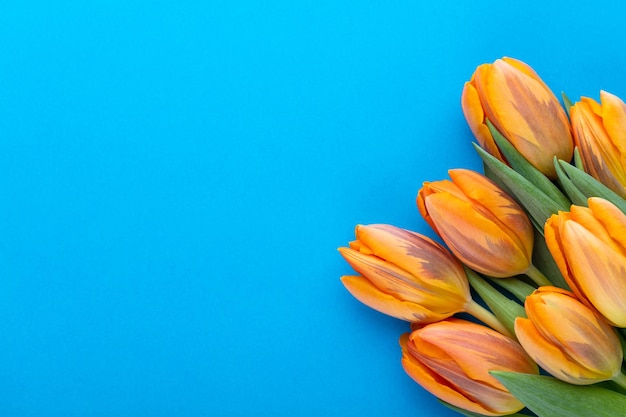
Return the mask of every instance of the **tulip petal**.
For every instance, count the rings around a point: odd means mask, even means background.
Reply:
[[[488,127],[485,123],[485,114],[477,91],[474,85],[470,82],[466,82],[463,90],[461,99],[463,112],[469,126],[481,147],[500,160],[505,161],[496,144]]]
[[[450,249],[456,256],[473,269],[485,274],[496,277],[507,277],[523,273],[530,267],[530,260],[527,249],[520,246],[518,239],[513,239],[508,234],[504,233],[499,222],[495,222],[491,216],[485,217],[484,211],[465,200],[460,199],[450,194],[432,194],[426,201],[426,206],[431,217],[438,226],[439,233]]]
[[[602,104],[602,117],[604,126],[612,141],[618,149],[621,156],[622,167],[624,166],[626,155],[626,104],[618,97],[605,91],[601,91],[600,96]]]
[[[508,195],[493,182],[479,173],[465,169],[451,169],[449,174],[453,182],[476,207],[482,209],[484,214],[488,217],[516,242],[517,246],[522,250],[529,259],[531,258],[534,238],[533,229],[528,217],[520,206]]]
[[[545,89],[549,90],[548,86],[539,76],[534,70],[534,69],[527,64],[522,61],[509,57],[503,57],[502,60],[503,61],[520,71],[543,85]]]
[[[437,226],[430,216],[425,203],[426,199],[432,194],[441,193],[449,193],[456,196],[461,199],[466,198],[463,194],[453,182],[449,180],[440,180],[442,181],[428,182],[429,181],[424,182],[422,188],[418,191],[417,202],[418,209],[422,216],[434,230],[438,233]]]
[[[521,409],[523,405],[507,392],[502,392],[471,380],[461,374],[452,372],[452,379],[442,376],[417,359],[410,351],[411,342],[408,335],[403,335],[400,341],[402,348],[402,364],[405,372],[429,392],[446,402],[469,411],[488,416],[498,416],[510,414]],[[482,402],[486,400],[499,401],[491,409]],[[466,392],[484,389],[475,397],[470,396]]]
[[[620,367],[622,359],[620,343],[613,330],[603,318],[576,299],[573,293],[553,287],[542,287],[526,300],[526,310],[529,318],[543,338],[560,347],[561,351],[580,367],[585,369],[597,379],[610,379]],[[611,355],[606,352],[618,352],[618,355]],[[559,321],[553,318],[560,317]]]
[[[451,318],[435,326],[428,326],[418,331],[420,343],[430,344],[433,349],[439,349],[445,353],[445,357],[453,357],[458,367],[473,380],[488,384],[506,392],[505,387],[484,369],[508,371],[514,368],[517,372],[538,373],[536,365],[526,354],[520,345],[511,339],[485,326],[459,319]],[[489,345],[489,349],[484,348]],[[435,357],[435,355],[425,355]]]
[[[344,258],[355,270],[366,278],[381,291],[394,297],[400,300],[416,303],[445,308],[453,303],[455,306],[464,305],[465,301],[452,303],[448,300],[441,297],[441,293],[435,290],[432,286],[426,285],[417,278],[378,257],[370,255],[366,255],[348,248],[340,248],[339,251]]]
[[[574,206],[570,208],[570,220],[578,224],[592,234],[599,240],[608,246],[612,247],[616,251],[621,252],[621,248],[616,243],[611,236],[611,235],[600,220],[589,207]],[[565,221],[561,226],[561,233],[565,224]]]
[[[581,385],[586,385],[599,382],[598,375],[592,372],[588,372],[576,364],[554,344],[547,341],[530,320],[521,317],[516,319],[515,324],[515,333],[519,341],[529,355],[544,369],[552,375],[561,380],[572,384]]]
[[[588,300],[614,325],[620,327],[626,327],[626,307],[624,303],[626,296],[626,282],[624,278],[626,274],[626,257],[621,253],[606,245],[592,233],[577,223],[569,221],[563,225],[562,236],[564,241],[571,242],[585,242],[585,245],[571,244],[564,246],[565,256],[572,271],[573,276],[578,277],[577,285]]]
[[[368,226],[358,226],[357,231],[358,239],[370,248],[373,254],[396,266],[431,287],[455,294],[465,299],[469,299],[469,286],[462,265],[442,246],[428,237],[403,229],[387,225],[370,225]],[[439,293],[442,297],[447,295]]]
[[[606,200],[597,197],[593,197],[588,200],[589,208],[593,214],[593,215],[602,225],[612,240],[616,243],[613,247],[624,255],[626,256],[626,215],[619,209],[617,207]]]
[[[487,117],[494,125],[516,148],[523,156],[537,168],[553,179],[556,174],[553,163],[553,157],[564,160],[570,160],[573,153],[573,143],[566,114],[553,93],[540,81],[502,60],[497,60],[489,68],[476,72],[476,86]]]
[[[580,151],[585,169],[589,174],[620,195],[625,196],[626,172],[624,171],[622,158],[623,152],[619,148],[617,142],[613,140],[607,131],[601,115],[595,112],[602,110],[594,100],[584,98],[571,108],[571,119],[575,142]]]
[[[560,232],[563,223],[571,218],[570,212],[560,212],[551,216],[546,222],[544,229],[544,236],[548,249],[558,268],[567,283],[574,293],[578,295],[584,303],[588,304],[588,306],[592,306],[584,296],[569,267],[565,254],[564,242],[562,241]]]
[[[455,313],[442,314],[434,312],[418,304],[407,301],[400,300],[392,296],[381,291],[365,278],[360,276],[343,276],[341,280],[346,289],[358,300],[367,306],[384,314],[403,320],[411,322],[428,323],[440,321]]]

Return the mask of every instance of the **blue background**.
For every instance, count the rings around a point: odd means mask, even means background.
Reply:
[[[356,223],[389,223],[430,234],[413,201],[422,181],[442,179],[450,167],[480,168],[459,104],[462,86],[477,65],[507,55],[529,62],[556,92],[597,97],[601,88],[626,98],[626,59],[621,2],[513,2],[319,1],[149,1],[4,2],[0,9],[0,414],[7,416],[391,416],[396,415],[453,416],[402,372],[397,338],[408,326],[360,305],[342,288],[338,277],[351,271],[335,250],[352,239]]]

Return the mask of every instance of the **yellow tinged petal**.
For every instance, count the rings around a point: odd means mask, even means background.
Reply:
[[[602,105],[602,117],[605,128],[614,144],[618,147],[622,159],[626,153],[626,104],[618,97],[605,91],[601,91],[600,94]]]
[[[611,378],[621,365],[622,358],[619,340],[611,327],[599,314],[582,304],[572,293],[553,287],[542,287],[526,299],[526,310],[529,318],[534,324],[538,332],[547,340],[559,346],[561,351],[579,366],[604,378]],[[559,316],[559,321],[553,318]]]
[[[549,87],[545,83],[534,70],[534,69],[522,61],[509,57],[503,57],[502,60],[503,61],[530,77],[534,79],[538,82],[542,84],[545,89],[549,90]]]
[[[554,95],[542,82],[502,60],[497,60],[487,69],[483,69],[475,81],[487,118],[493,122],[496,127],[516,148],[524,156],[537,168],[552,178],[556,175],[553,164],[553,157],[569,161],[573,153],[573,144],[568,119],[562,107]]]
[[[595,100],[591,98],[587,97],[581,97],[581,102],[586,104],[591,112],[595,115],[599,117],[602,117],[602,106]]]
[[[596,217],[591,209],[587,207],[577,206],[573,205],[570,209],[570,220],[574,222],[587,230],[608,246],[612,247],[616,250],[620,250],[615,244],[609,233],[600,220]],[[563,228],[566,223],[565,221],[561,227]]]
[[[462,94],[462,109],[465,117],[472,132],[478,141],[479,145],[489,153],[504,162],[504,159],[494,140],[488,127],[485,122],[485,115],[478,92],[475,87],[471,82],[466,82]]]
[[[603,111],[593,99],[583,99],[571,108],[571,119],[575,142],[580,152],[585,170],[595,178],[622,196],[626,196],[626,190],[624,186],[626,182],[626,173],[624,169],[624,148],[626,144],[622,144],[612,139],[605,127],[606,123],[598,112]]]
[[[502,231],[501,227],[490,218],[485,217],[482,212],[472,204],[448,194],[442,193],[430,195],[426,201],[426,206],[431,217],[437,226],[438,231],[452,252],[462,261],[472,268],[482,273],[496,277],[507,277],[523,273],[530,267],[530,260],[527,254],[526,248],[520,247],[518,241]]]
[[[500,364],[493,365],[482,360],[484,350],[491,350],[485,344],[477,345],[476,355],[456,356],[457,352],[449,350],[455,339],[448,340],[449,335],[463,338],[463,344],[469,341],[462,335],[483,335],[483,330],[474,328],[480,325],[452,318],[439,323],[431,324],[402,337],[400,341],[403,352],[402,366],[412,378],[426,389],[443,400],[462,408],[485,415],[506,415],[522,409],[523,405],[489,374],[489,370],[502,368]],[[446,340],[438,340],[435,334],[441,334]],[[503,365],[504,370],[521,371]],[[487,328],[487,333],[492,332],[499,337],[504,337]],[[428,333],[434,333],[433,337],[423,337]],[[473,375],[465,372],[466,368],[472,370]],[[431,343],[433,339],[438,343]],[[479,376],[478,380],[473,378]],[[497,361],[498,356],[494,355]]]
[[[544,369],[549,373],[559,379],[572,384],[581,385],[587,385],[599,382],[598,375],[595,373],[587,371],[576,364],[554,344],[549,342],[537,329],[529,319],[518,317],[515,321],[515,333],[518,340],[530,357],[538,363],[540,367]]]
[[[402,365],[406,373],[421,386],[426,390],[440,399],[448,403],[469,411],[483,415],[490,416],[497,416],[509,414],[518,410],[510,411],[503,413],[494,413],[488,410],[478,402],[470,399],[465,396],[460,392],[448,381],[441,377],[424,365],[409,353],[406,344],[407,336],[401,337],[402,355]]]
[[[593,197],[588,200],[589,208],[593,214],[593,215],[603,226],[607,233],[614,242],[615,243],[614,248],[626,256],[626,214],[625,214],[613,204],[606,200],[597,197]]]
[[[521,207],[508,195],[494,183],[482,174],[466,169],[452,169],[448,172],[454,183],[481,213],[499,226],[501,230],[509,236],[525,254],[530,260],[531,259],[534,240],[533,228],[528,217]]]
[[[570,219],[570,212],[560,212],[551,216],[547,221],[544,227],[544,235],[547,247],[559,270],[574,293],[580,298],[584,300],[585,298],[577,282],[575,277],[572,273],[565,257],[565,253],[564,244],[561,238],[561,229],[564,222]]]
[[[443,280],[430,281],[414,276],[403,270],[375,256],[365,255],[348,248],[340,248],[339,251],[344,258],[357,272],[365,277],[382,292],[404,301],[422,304],[429,308],[440,312],[461,311],[469,299],[469,289],[466,293],[464,288],[459,288]]]
[[[594,234],[575,222],[569,221],[564,224],[562,235],[564,242],[584,242],[584,244],[569,244],[564,247],[566,260],[574,276],[579,277],[577,283],[587,299],[614,325],[620,327],[626,327],[626,306],[624,302],[626,295],[626,257],[601,241]]]
[[[505,391],[505,387],[485,370],[495,370],[508,371],[513,370],[517,372],[534,373],[538,372],[537,366],[524,351],[519,344],[495,331],[482,325],[455,318],[451,318],[434,326],[427,326],[415,332],[415,337],[419,337],[419,342],[429,344],[444,352],[446,356],[453,357],[460,369],[473,380],[485,383]]]
[[[341,280],[346,289],[358,300],[362,303],[373,309],[390,316],[403,320],[413,322],[427,323],[441,321],[454,313],[444,314],[436,313],[418,304],[407,301],[403,301],[381,291],[365,278],[360,276],[343,276]]]
[[[463,267],[445,248],[428,237],[403,229],[387,225],[370,225],[368,226],[358,226],[357,231],[357,237],[372,250],[373,254],[398,267],[421,280],[437,287],[449,287],[460,288],[460,292],[469,294],[469,288]]]
[[[426,208],[425,203],[425,196],[429,193],[425,186],[420,189],[416,198],[416,203],[419,211],[421,215],[424,219],[435,232],[437,232],[436,226],[433,222]]]

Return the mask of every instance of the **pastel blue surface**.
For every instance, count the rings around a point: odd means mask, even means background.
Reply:
[[[403,416],[454,416],[402,372],[398,339],[408,326],[360,305],[342,288],[338,277],[351,272],[335,250],[352,239],[356,223],[390,223],[430,234],[413,201],[422,181],[442,179],[450,167],[480,168],[459,104],[462,86],[477,65],[510,55],[531,64],[555,92],[596,97],[601,88],[626,98],[622,2],[519,2],[319,1],[16,2],[0,5],[0,220],[0,413],[5,416]]]

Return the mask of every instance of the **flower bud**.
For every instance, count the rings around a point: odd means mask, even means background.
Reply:
[[[555,377],[571,384],[586,385],[615,378],[620,374],[622,359],[622,352],[619,340],[613,328],[595,311],[581,303],[571,292],[555,287],[541,287],[525,299],[525,307],[528,318],[518,317],[515,322],[515,333],[520,343],[532,358],[544,369]]]
[[[590,98],[584,97],[570,109],[571,121],[575,143],[579,150],[585,171],[602,183],[623,197],[626,197],[626,104],[616,96],[601,90],[600,96],[601,104]]]
[[[444,247],[423,235],[389,225],[356,226],[356,240],[350,243],[350,248],[339,248],[340,253],[346,260],[361,276],[342,276],[342,283],[355,298],[372,308],[388,315],[411,322],[427,323],[441,320],[465,309],[466,305],[471,302],[469,284],[462,266]]]
[[[494,277],[508,277],[524,273],[530,268],[531,264],[534,239],[533,228],[525,212],[513,199],[486,177],[478,173],[464,169],[449,170],[451,181],[447,180],[432,182],[425,182],[417,197],[417,204],[420,212],[425,219],[438,233],[456,257],[471,268],[481,273]]]
[[[486,124],[486,119],[492,122],[499,132],[534,166],[543,173],[551,178],[557,177],[553,163],[553,156],[569,162],[573,154],[573,142],[566,113],[552,92],[531,67],[520,61],[507,57],[497,60],[493,63],[480,65],[465,85],[462,96],[462,108],[467,121],[479,144],[487,151],[500,159],[504,160]]]
[[[544,231],[547,246],[559,269],[569,286],[579,299],[588,305],[596,308],[613,326],[626,327],[626,281],[623,274],[626,269],[626,215],[610,202],[601,198],[593,197],[588,200],[589,207],[572,206],[569,212],[560,212],[550,217],[546,223]]]
[[[487,327],[471,322],[455,318],[451,318],[440,322],[427,325],[401,337],[400,342],[402,349],[402,364],[407,374],[428,391],[443,401],[471,412],[489,416],[498,416],[512,414],[522,409],[524,405],[511,394],[496,378],[490,375],[490,371],[504,371],[537,374],[539,369],[517,342]]]

